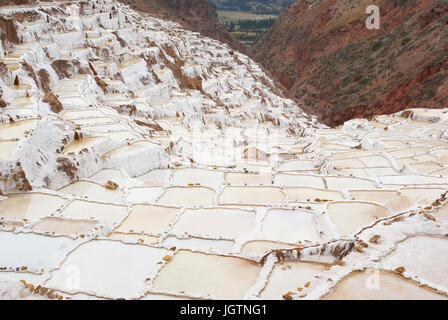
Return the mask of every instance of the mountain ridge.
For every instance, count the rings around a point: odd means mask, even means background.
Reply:
[[[376,114],[392,113],[412,107],[442,108],[448,106],[448,34],[448,3],[444,1],[413,0],[407,1],[376,1],[381,13],[381,28],[377,30],[368,30],[365,26],[365,9],[372,1],[322,0],[318,1],[300,1],[293,5],[281,15],[266,36],[257,43],[251,52],[252,57],[270,71],[279,82],[286,87],[289,97],[304,105],[306,111],[316,114],[321,120],[330,125],[336,125],[354,117],[366,117]]]

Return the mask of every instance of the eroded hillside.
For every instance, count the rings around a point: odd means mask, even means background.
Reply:
[[[303,104],[304,108],[330,125],[340,124],[349,119],[396,112],[403,109],[416,107],[441,108],[448,107],[448,2],[440,0],[372,1],[325,0],[317,1],[306,0],[298,2],[283,13],[268,34],[257,44],[252,53],[253,57],[265,67],[287,88],[288,96]],[[381,14],[381,26],[379,30],[368,30],[365,25],[367,5],[378,4]]]
[[[246,49],[238,40],[233,38],[219,22],[215,6],[207,0],[119,0],[124,3],[131,5],[134,9],[154,15],[158,17],[174,21],[180,24],[185,28],[196,32],[200,32],[203,36],[207,36],[220,41],[226,43],[234,49],[244,53]]]

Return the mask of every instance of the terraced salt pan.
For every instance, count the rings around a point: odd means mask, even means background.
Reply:
[[[64,154],[68,154],[72,153],[76,154],[85,149],[91,148],[96,145],[100,144],[103,142],[108,141],[104,138],[100,137],[89,137],[91,138],[79,139],[81,140],[76,140],[71,143],[64,149],[62,153]]]
[[[399,191],[406,199],[411,199],[413,203],[413,208],[420,206],[425,207],[429,205],[439,198],[445,193],[447,192],[447,189],[439,188],[404,188]]]
[[[102,136],[110,139],[114,141],[122,143],[122,142],[127,141],[125,142],[139,140],[140,136],[134,133],[127,131],[119,131],[117,132],[98,133]],[[89,127],[88,130],[89,130],[93,127]]]
[[[293,147],[288,150],[288,154],[302,154],[304,149],[303,147]]]
[[[5,65],[6,65],[9,71],[15,71],[19,69],[19,64],[18,62],[6,61],[5,60]]]
[[[105,221],[109,227],[111,227],[119,222],[124,218],[125,218],[128,212],[128,208],[124,206],[113,205],[93,202],[89,202],[80,200],[74,200],[64,209],[62,213],[62,217],[66,218],[83,219],[89,219],[101,221]]]
[[[11,158],[13,153],[16,149],[18,145],[18,141],[0,141],[0,159],[7,160]]]
[[[8,194],[7,199],[0,201],[0,218],[19,220],[24,219],[32,220],[55,214],[57,210],[62,208],[67,202],[67,200],[60,198],[56,196],[38,193],[28,193],[24,194]]]
[[[364,226],[368,225],[379,218],[389,216],[392,214],[384,207],[370,203],[354,202],[333,202],[328,204],[327,211],[330,216],[332,221],[336,226],[340,233],[345,236]]]
[[[413,126],[419,128],[427,127],[432,125],[434,123],[426,121],[409,120],[405,123],[408,125]]]
[[[420,147],[415,147],[402,150],[393,151],[389,151],[388,154],[394,157],[398,158],[411,156],[423,153],[431,148],[432,147],[426,146],[422,146]]]
[[[435,156],[428,154],[422,154],[424,155],[415,156],[412,158],[419,162],[437,162],[439,159]]]
[[[242,299],[245,293],[255,282],[262,266],[252,261],[239,258],[206,254],[181,250],[175,254],[171,261],[166,265],[162,269],[152,284],[154,289],[177,294],[188,293],[204,296],[210,296],[219,299]]]
[[[201,147],[197,150],[193,150],[192,157],[194,161],[205,164],[205,165],[215,167],[227,167],[233,164],[235,158],[238,158],[238,154],[242,154],[240,153],[237,148],[220,148],[218,147],[214,149],[210,150],[205,150]]]
[[[440,164],[433,162],[423,162],[425,163],[411,164],[410,166],[411,168],[421,174],[429,174],[432,172],[442,169],[442,167]]]
[[[102,169],[90,177],[89,176],[89,180],[91,180],[102,185],[105,185],[108,181],[112,181],[119,184],[123,184],[126,179],[121,171],[116,169]]]
[[[129,60],[123,63],[118,67],[121,69],[125,69],[139,63],[143,62],[143,60],[139,59],[133,59]]]
[[[404,158],[396,159],[395,161],[399,167],[399,168],[403,168],[404,166],[408,164],[412,164],[417,163],[417,159],[416,161],[413,157],[408,157],[410,158]]]
[[[144,185],[142,186],[166,186],[169,184],[170,180],[171,170],[153,170],[134,178],[139,181]]]
[[[116,120],[109,117],[100,117],[98,118],[93,118],[77,119],[69,120],[72,122],[76,125],[89,127],[92,126],[103,125],[112,124],[116,123]]]
[[[383,124],[375,122],[369,122],[369,125],[374,128],[376,129],[385,130],[385,128],[388,126],[385,124]]]
[[[254,171],[262,173],[267,173],[271,172],[272,166],[264,163],[256,163],[241,161],[240,161],[235,164],[235,168],[238,169]]]
[[[271,209],[267,213],[262,222],[261,232],[263,237],[264,237],[268,240],[275,240],[287,242],[295,242],[306,241],[317,242],[322,239],[318,234],[314,220],[313,214],[304,211],[296,210],[284,210]]]
[[[438,170],[431,173],[433,175],[442,176],[446,177],[444,176],[448,176],[448,168],[446,168],[444,169]]]
[[[112,232],[106,237],[111,240],[116,240],[120,241],[124,243],[139,244],[154,245],[158,243],[159,241],[159,236],[152,236],[144,234],[132,234],[128,233]]]
[[[371,178],[364,170],[365,169],[335,169],[334,172],[335,174],[344,176],[348,176],[353,177],[366,179]]]
[[[325,190],[319,189],[310,188],[290,187],[286,187],[285,190],[288,196],[288,200],[299,201],[315,201],[319,202],[323,200],[324,201],[344,200],[344,197],[342,193],[338,191]]]
[[[382,137],[380,137],[375,140],[378,140],[380,140],[385,147],[389,148],[393,148],[398,149],[396,148],[404,149],[408,147],[410,147],[409,146],[408,142],[399,140],[382,140]],[[376,139],[374,137],[372,140],[374,140]]]
[[[390,164],[388,160],[384,157],[379,155],[373,155],[371,156],[363,157],[359,158],[359,160],[369,167],[386,167],[390,166]]]
[[[152,136],[152,140],[158,142],[156,143],[160,143],[164,145],[169,145],[169,144],[171,141],[171,137],[169,136]]]
[[[160,187],[140,187],[138,188],[130,189],[127,197],[126,200],[133,203],[151,203],[156,201],[164,191],[164,189]]]
[[[8,87],[12,90],[18,90],[16,91],[25,90],[30,90],[32,89],[31,85],[27,84],[20,84],[18,85],[11,85]]]
[[[18,98],[14,98],[12,102],[8,107],[9,108],[19,108],[17,109],[26,108],[32,108],[33,106],[33,105],[30,98],[28,97],[16,97]]]
[[[448,150],[444,149],[437,149],[432,151],[432,153],[437,157],[439,162],[444,163],[448,160]]]
[[[99,109],[87,109],[85,110],[73,110],[65,111],[62,115],[62,117],[66,120],[85,119],[98,118],[102,118],[106,115]]]
[[[99,222],[87,220],[63,219],[59,218],[44,218],[32,225],[32,230],[39,233],[53,233],[57,235],[64,235],[66,236],[78,234],[89,234],[98,223]]]
[[[431,129],[433,130],[425,130],[424,134],[428,136],[433,138],[438,137],[440,137],[443,131],[441,130],[435,129]]]
[[[254,241],[249,241],[245,243],[242,247],[241,251],[242,253],[251,254],[264,254],[272,250],[281,249],[285,249],[296,248],[297,246],[298,245],[294,245],[278,242],[263,240],[252,240]]]
[[[448,224],[448,204],[446,204],[436,211],[435,213],[435,217],[440,220],[447,224]]]
[[[224,181],[224,173],[219,171],[204,170],[200,169],[189,168],[185,169],[179,169],[174,171],[173,178],[173,185],[178,186],[198,185],[205,186],[212,188],[216,190]]]
[[[332,162],[333,166],[334,164],[335,169],[346,168],[365,168],[366,166],[366,164],[359,159],[357,158],[346,158],[348,159],[334,160]]]
[[[157,206],[151,205],[134,205],[130,214],[115,231],[123,233],[136,233],[154,235],[159,235],[169,228],[171,222],[179,212],[179,209],[170,207]]]
[[[446,185],[448,182],[448,178],[430,176],[416,175],[397,175],[393,176],[384,176],[380,178],[383,184],[386,185],[421,185],[425,184],[432,185],[441,184]]]
[[[326,150],[332,150],[337,151],[342,150],[346,151],[351,149],[351,147],[349,146],[339,144],[329,143],[322,143],[321,145],[321,149]]]
[[[77,92],[79,87],[82,83],[82,81],[78,80],[66,79],[62,79],[64,80],[58,81],[60,82],[53,86],[53,90],[56,92],[62,92],[66,91],[71,92]]]
[[[268,185],[272,184],[272,174],[252,174],[244,173],[230,172],[226,174],[226,182],[231,184],[238,185]]]
[[[285,174],[276,174],[274,178],[274,184],[280,185],[291,186],[300,186],[307,187],[325,189],[325,184],[323,178],[318,176],[305,175]]]
[[[84,99],[80,97],[60,97],[59,99],[62,104],[63,104],[65,110],[66,109],[84,109],[89,107],[89,103]]]
[[[102,240],[94,240],[80,246],[69,255],[60,268],[52,273],[52,277],[44,284],[48,287],[74,293],[81,292],[112,298],[138,298],[145,295],[145,280],[151,275],[151,271],[156,268],[157,264],[167,252],[165,249],[151,247],[144,245],[125,244],[116,241]]]
[[[160,294],[148,293],[146,296],[141,299],[142,300],[148,300],[152,301],[157,300],[196,300],[198,299],[189,298],[191,297],[179,296],[172,295]]]
[[[40,119],[32,119],[28,120],[18,121],[6,124],[1,124],[0,127],[0,138],[13,140],[14,139],[20,139],[24,136],[25,132],[30,130],[34,128]]]
[[[181,249],[187,250],[191,250],[201,252],[221,254],[225,254],[232,251],[235,244],[234,240],[229,240],[219,239],[219,240],[203,238],[193,237],[184,237],[172,236],[168,236],[164,239],[163,244],[165,247]]]
[[[322,298],[326,300],[437,300],[441,299],[446,300],[448,297],[438,293],[434,290],[427,287],[421,287],[418,283],[391,272],[371,270],[357,271],[352,273],[347,277],[342,280],[334,287],[330,293]]]
[[[400,133],[398,132],[402,132],[406,134],[417,135],[421,130],[421,129],[414,126],[409,125],[405,123],[406,124],[400,124],[396,126],[394,126],[394,131]]]
[[[259,295],[261,299],[272,300],[279,300],[283,299],[283,295],[289,292],[298,292],[299,288],[303,289],[307,283],[313,280],[320,272],[324,271],[326,266],[323,264],[304,262],[281,262],[275,264],[268,281],[265,287]]]
[[[156,168],[162,168],[167,167],[169,159],[162,147],[150,141],[145,140],[143,141],[138,141],[113,150],[103,155],[102,157],[106,163],[106,166],[112,168],[119,168],[125,171],[129,176],[137,176],[149,171],[150,170]]]
[[[23,271],[29,271],[37,273],[42,273],[48,271],[52,268],[57,266],[58,261],[71,250],[76,241],[66,237],[51,237],[29,233],[29,234],[22,233],[0,232],[0,261],[0,267],[5,267],[9,269],[15,269]]]
[[[375,121],[379,123],[389,124],[393,124],[400,123],[404,121],[404,119],[400,117],[395,117],[392,115],[382,115],[375,117]],[[370,120],[369,123],[371,122]]]
[[[380,203],[388,207],[392,207],[397,208],[397,205],[402,208],[407,207],[400,205],[403,199],[400,199],[400,195],[398,191],[394,190],[352,190],[349,192],[352,197],[353,201],[354,200],[370,201]]]
[[[35,286],[41,285],[42,286],[45,279],[42,274],[37,274],[29,272],[16,272],[11,271],[7,272],[0,272],[0,285],[2,288],[0,291],[0,299],[5,300],[17,300],[21,299],[26,300],[41,300],[47,297],[40,295],[32,295],[29,289],[25,288],[25,285],[20,281],[22,280]],[[17,284],[17,286],[23,286],[22,294],[16,291],[7,289],[8,284],[4,282],[9,282],[9,286],[13,283]]]
[[[117,157],[131,155],[142,151],[148,148],[152,148],[156,146],[155,144],[149,141],[138,141],[123,147],[114,150],[107,153],[103,156],[104,158],[113,157]]]
[[[332,156],[328,158],[333,161],[338,160],[350,158],[357,158],[365,156],[377,155],[385,152],[392,151],[395,149],[379,148],[375,148],[377,149],[365,150],[352,150],[349,152],[343,152],[332,155]]]
[[[180,235],[186,234],[194,236],[199,236],[217,238],[223,238],[232,239],[250,233],[254,227],[255,215],[253,212],[234,209],[227,209],[216,208],[212,209],[189,209],[184,212],[174,226],[171,232]]]
[[[182,206],[190,207],[193,206],[210,206],[214,205],[214,198],[215,194],[213,190],[205,187],[171,187],[166,189],[162,196],[157,200],[157,203],[165,205]]]
[[[429,141],[425,141],[424,143],[425,145],[429,145],[433,147],[446,147],[448,146],[448,142],[447,141],[439,140],[431,140]]]
[[[94,183],[86,181],[78,181],[59,190],[60,193],[81,196],[88,200],[94,201],[107,202],[118,202],[122,200],[125,194],[119,189],[113,190],[108,189],[101,185]]]
[[[397,171],[392,168],[388,167],[390,168],[367,168],[363,170],[369,175],[369,176],[373,178],[389,175],[397,174]]]
[[[14,231],[18,228],[20,228],[24,226],[24,222],[20,221],[12,220],[5,220],[2,218],[0,218],[1,219],[2,219],[0,226],[3,231],[9,231],[13,232]]]
[[[404,267],[407,275],[415,275],[423,282],[435,284],[443,288],[448,289],[448,279],[446,275],[448,271],[448,238],[425,236],[415,236],[398,243],[394,251],[382,261],[382,267],[393,270],[399,267]],[[414,257],[419,257],[418,261]]]
[[[371,181],[364,179],[355,178],[347,177],[325,177],[326,183],[328,188],[331,189],[375,189],[375,184]]]
[[[280,165],[277,169],[277,170],[281,172],[290,171],[312,171],[316,170],[316,168],[313,161],[307,160],[292,160],[284,163]]]
[[[121,134],[125,135],[128,134],[129,126],[126,125],[121,123],[117,123],[113,124],[97,125],[94,126],[84,127],[84,130],[99,134],[101,133],[105,134],[111,132],[124,132]]]
[[[276,187],[248,187],[230,186],[226,186],[223,190],[219,197],[219,204],[243,204],[266,205],[271,205],[278,204],[282,203],[285,199],[285,195],[280,188]]]

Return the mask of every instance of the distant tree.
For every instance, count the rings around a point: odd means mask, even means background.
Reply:
[[[236,26],[234,22],[232,22],[234,21],[230,22],[228,29],[229,32],[234,32],[236,30]]]

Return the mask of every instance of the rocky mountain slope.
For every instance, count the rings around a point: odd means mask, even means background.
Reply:
[[[286,88],[290,97],[303,104],[306,110],[317,115],[325,122],[332,125],[343,123],[347,119],[394,112],[413,107],[441,108],[448,106],[448,2],[441,0],[378,1],[318,0],[301,0],[284,12],[270,31],[253,49],[252,56],[270,71]],[[366,7],[372,4],[379,5],[381,13],[381,28],[377,30],[370,30],[365,27]]]
[[[215,6],[206,0],[119,0],[124,3],[131,5],[134,9],[155,15],[162,18],[174,21],[181,24],[184,28],[200,33],[204,35],[228,44],[235,49],[244,52],[246,48],[239,41],[233,38],[219,22]]]
[[[385,116],[348,121],[334,130],[319,123],[291,100],[284,97],[259,66],[248,57],[219,42],[182,28],[179,24],[152,17],[145,17],[120,2],[100,0],[92,1],[58,1],[0,9],[0,299],[392,299],[448,299],[448,109],[412,109]]]

